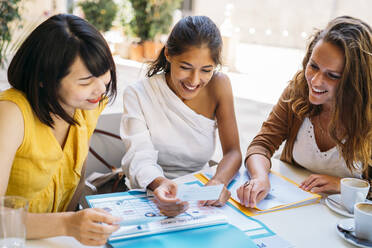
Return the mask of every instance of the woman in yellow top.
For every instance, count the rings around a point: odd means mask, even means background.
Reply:
[[[107,102],[116,96],[116,74],[114,62],[108,46],[101,34],[91,25],[79,17],[61,14],[53,16],[38,26],[24,42],[12,60],[8,70],[8,79],[12,88],[0,93],[0,195],[15,195],[25,197],[29,203],[29,211],[26,218],[27,238],[42,238],[63,235],[73,236],[83,244],[92,245],[103,245],[110,234],[118,228],[118,219],[99,209],[88,209],[76,212],[65,212],[79,182],[83,164],[87,156],[90,138],[96,125],[97,119]]]

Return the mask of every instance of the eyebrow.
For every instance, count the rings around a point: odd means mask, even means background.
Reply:
[[[181,63],[185,64],[191,67],[193,67],[193,65],[185,61],[181,61]],[[203,66],[202,68],[213,68],[213,65],[205,65],[207,66]]]

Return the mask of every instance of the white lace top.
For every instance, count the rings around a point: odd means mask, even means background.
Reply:
[[[345,162],[336,146],[322,153],[319,149],[315,139],[313,126],[309,118],[305,118],[300,128],[295,141],[293,149],[293,159],[300,165],[315,173],[341,177],[355,177],[362,178],[361,162],[356,165],[360,168],[356,171],[351,172],[347,167]]]

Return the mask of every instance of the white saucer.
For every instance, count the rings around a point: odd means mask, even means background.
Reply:
[[[338,235],[349,243],[354,245],[358,247],[367,248],[372,248],[372,245],[367,245],[356,243],[353,239],[345,237],[344,233],[341,232],[336,225],[336,230]],[[338,225],[353,226],[354,226],[354,219],[352,218],[349,218],[345,219],[341,219],[338,223]],[[355,232],[353,231],[352,231],[349,233],[355,236]]]
[[[355,216],[351,213],[350,213],[344,209],[344,208],[340,206],[341,204],[341,195],[339,194],[332,194],[334,195],[330,195],[325,199],[325,203],[327,207],[328,207],[335,212],[339,214],[344,216],[353,218]],[[337,204],[332,201],[335,201],[339,203],[340,205]],[[331,198],[331,200],[328,199]]]

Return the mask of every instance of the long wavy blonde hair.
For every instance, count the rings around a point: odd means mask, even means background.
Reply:
[[[368,165],[371,164],[372,148],[372,115],[371,111],[372,103],[372,30],[370,26],[361,20],[347,16],[341,16],[330,21],[325,29],[317,31],[312,37],[308,46],[307,51],[302,63],[302,69],[295,74],[289,85],[290,89],[290,96],[288,100],[291,103],[293,111],[300,117],[306,116],[311,117],[321,113],[322,105],[314,105],[309,102],[309,92],[308,85],[305,78],[305,69],[309,61],[314,47],[320,40],[328,42],[341,48],[344,53],[345,61],[344,69],[339,83],[336,90],[336,96],[333,102],[333,108],[331,120],[328,129],[331,137],[340,149],[347,166],[351,171],[356,168],[354,162],[362,162],[364,171],[368,171]],[[342,130],[342,134],[340,137],[340,130]]]

